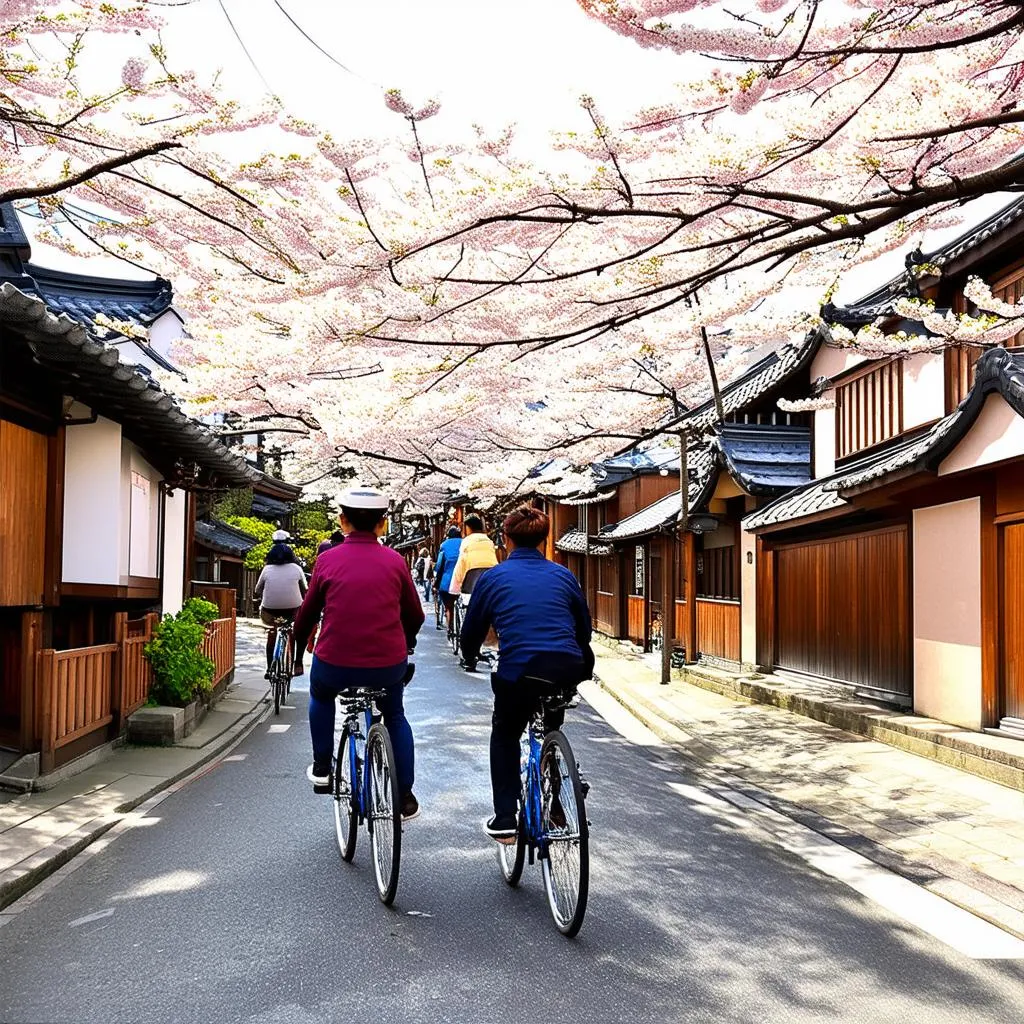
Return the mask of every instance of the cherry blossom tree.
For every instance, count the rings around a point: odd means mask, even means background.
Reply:
[[[287,450],[289,475],[325,486],[343,465],[425,499],[446,488],[508,491],[538,462],[560,452],[578,464],[655,434],[708,390],[707,355],[727,377],[759,346],[782,343],[813,329],[843,270],[915,241],[927,227],[952,221],[963,202],[996,190],[1016,190],[1024,180],[1020,151],[1023,4],[1006,0],[950,2],[638,0],[632,4],[578,0],[586,12],[637,43],[680,53],[681,86],[622,124],[609,122],[597,97],[582,97],[577,124],[563,126],[550,153],[520,153],[513,126],[481,126],[471,144],[444,139],[436,128],[437,101],[388,91],[382,101],[396,114],[393,139],[335,139],[271,106],[250,113],[163,53],[153,7],[82,2],[6,4],[5,90],[0,96],[4,198],[36,201],[51,220],[76,219],[67,197],[86,199],[111,214],[110,221],[78,226],[97,246],[171,277],[190,327],[177,352],[190,378],[179,390],[197,413],[231,413],[234,431],[271,430]],[[989,344],[1009,335],[1018,310],[998,308],[979,284],[973,297],[982,314],[955,320],[915,305],[921,336],[885,338],[874,327],[838,341],[872,352],[910,351],[950,343]],[[85,44],[97,33],[123,33],[140,46],[111,84],[84,74]]]

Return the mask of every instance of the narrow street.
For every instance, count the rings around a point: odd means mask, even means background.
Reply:
[[[329,800],[312,795],[303,773],[309,758],[304,693],[277,719],[267,718],[239,746],[95,856],[68,872],[0,930],[4,951],[0,977],[0,1019],[7,1021],[132,1021],[325,1022],[357,1017],[371,1021],[818,1021],[822,1020],[962,1022],[969,1006],[972,1021],[1006,1022],[1018,1017],[1024,960],[968,957],[751,832],[702,795],[700,778],[687,774],[667,752],[627,740],[584,703],[567,728],[593,787],[588,809],[593,822],[591,906],[580,937],[567,942],[551,926],[538,868],[527,866],[520,890],[506,888],[480,824],[488,810],[486,744],[490,693],[484,676],[461,673],[428,618],[407,703],[416,736],[422,817],[406,826],[400,890],[392,910],[377,902],[364,831],[352,866],[338,860]]]

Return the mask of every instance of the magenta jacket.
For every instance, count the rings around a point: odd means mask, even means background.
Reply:
[[[406,660],[407,652],[424,621],[424,612],[408,567],[400,554],[381,545],[373,533],[356,531],[348,535],[344,543],[321,553],[317,559],[308,591],[295,619],[296,648],[301,651],[323,613],[320,633],[315,646],[315,657],[333,666],[351,668],[377,668],[393,666]]]

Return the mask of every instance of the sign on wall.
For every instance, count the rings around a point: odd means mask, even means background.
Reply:
[[[636,596],[644,596],[645,578],[645,564],[644,549],[643,545],[636,545],[635,550],[634,573],[635,573],[634,584],[634,592]]]

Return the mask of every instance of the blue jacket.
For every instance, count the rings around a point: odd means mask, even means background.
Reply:
[[[462,541],[461,537],[453,537],[447,539],[441,544],[434,572],[436,586],[442,594],[448,592],[458,559]]]
[[[548,560],[537,549],[519,548],[512,551],[505,561],[483,573],[475,585],[461,631],[461,643],[466,661],[475,661],[490,628],[494,627],[500,637],[499,660],[495,675],[508,682],[515,682],[526,670],[531,659],[538,654],[555,654],[581,659],[589,672],[594,663],[590,644],[592,629],[590,614],[576,578],[568,569]]]

